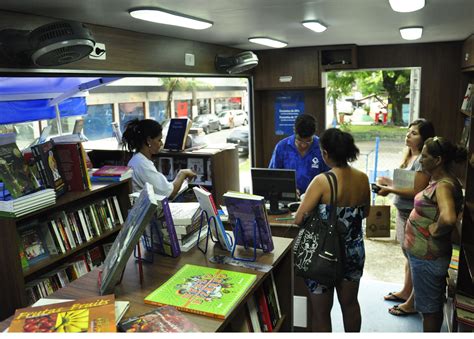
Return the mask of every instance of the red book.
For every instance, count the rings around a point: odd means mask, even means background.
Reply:
[[[81,143],[71,143],[69,144],[55,144],[56,153],[58,157],[58,163],[64,175],[64,178],[69,187],[69,191],[84,191],[88,189],[84,183],[83,173],[87,173],[87,171],[84,167],[84,163],[81,157]]]
[[[131,167],[125,166],[115,166],[107,165],[102,167],[96,171],[91,175],[96,176],[107,176],[105,177],[114,176],[121,176],[125,173],[131,170]]]
[[[267,332],[272,332],[273,328],[271,319],[267,302],[262,288],[261,288],[257,291],[258,297],[258,306],[261,313],[263,322]]]

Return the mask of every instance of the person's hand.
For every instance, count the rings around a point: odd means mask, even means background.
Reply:
[[[390,187],[386,186],[379,186],[380,188],[377,193],[377,195],[384,196],[384,197],[391,193]]]
[[[179,171],[179,175],[182,175],[186,179],[194,180],[197,176],[197,174],[193,171],[190,169],[182,169]]]
[[[380,186],[392,186],[393,184],[393,180],[387,177],[378,177],[376,181],[376,183]]]

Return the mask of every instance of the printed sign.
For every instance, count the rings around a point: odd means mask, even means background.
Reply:
[[[275,109],[275,135],[289,135],[293,134],[293,129],[295,120],[298,115],[304,113],[304,92],[281,92],[277,94],[274,105]]]

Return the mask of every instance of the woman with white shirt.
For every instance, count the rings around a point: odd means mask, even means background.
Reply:
[[[152,185],[156,194],[163,195],[169,198],[174,198],[184,181],[189,178],[193,179],[197,176],[191,169],[184,169],[180,170],[172,182],[168,182],[167,178],[157,170],[152,159],[153,155],[158,154],[162,147],[162,126],[154,120],[150,119],[140,120],[136,119],[128,122],[125,130],[122,139],[128,150],[135,153],[127,165],[133,169],[133,191],[138,191],[142,189],[147,182]]]

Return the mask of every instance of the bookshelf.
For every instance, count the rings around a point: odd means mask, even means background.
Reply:
[[[210,263],[209,258],[215,255],[229,255],[210,242],[206,256],[196,248],[182,254],[179,258],[161,257],[155,263],[143,265],[144,281],[140,284],[137,264],[132,256],[128,262],[124,275],[128,278],[123,280],[115,289],[115,299],[130,301],[130,307],[124,318],[136,316],[152,310],[156,306],[144,304],[143,300],[146,296],[166,281],[185,264],[190,264],[254,274],[258,275],[256,281],[247,291],[229,314],[226,319],[220,319],[189,313],[183,314],[204,332],[224,332],[233,330],[232,323],[242,317],[246,309],[248,301],[263,284],[267,279],[271,279],[271,273],[255,271],[241,267]],[[275,250],[270,253],[259,252],[257,261],[263,264],[272,265],[272,270],[274,277],[282,316],[276,325],[274,331],[291,332],[293,329],[292,325],[293,315],[293,268],[292,239],[274,237]],[[55,292],[49,298],[79,299],[98,295],[99,291],[97,284],[97,279],[99,271],[96,269],[81,277],[66,287]],[[0,323],[0,331],[4,330],[10,323],[10,318]],[[242,255],[240,247],[237,254]]]
[[[91,191],[77,192],[69,192],[58,198],[56,204],[17,218],[0,218],[0,222],[2,226],[0,242],[0,320],[13,314],[16,308],[27,306],[27,301],[25,285],[35,279],[46,273],[54,270],[81,252],[109,240],[121,230],[119,225],[61,254],[51,255],[23,270],[20,259],[19,248],[20,241],[17,228],[33,220],[48,221],[56,214],[63,211],[73,211],[95,201],[100,201],[109,197],[116,196],[121,209],[122,215],[125,218],[130,207],[130,201],[128,196],[131,190],[131,181],[127,180],[118,183],[93,185]]]
[[[239,164],[238,151],[233,145],[228,148],[204,148],[199,150],[178,152],[163,151],[156,155],[153,160],[159,171],[160,158],[172,158],[174,164],[180,162],[188,165],[188,159],[202,159],[206,172],[208,168],[207,165],[209,162],[211,174],[207,182],[202,185],[213,194],[214,201],[218,204],[223,204],[222,195],[230,190],[239,191],[240,187],[239,176]],[[88,154],[95,168],[105,165],[127,165],[130,155],[128,152],[117,148],[107,149],[102,148],[95,145],[88,146],[86,142],[85,147],[89,152]],[[195,184],[202,184],[199,181]],[[190,183],[191,188],[194,183]],[[175,164],[172,168],[176,169]]]
[[[457,283],[456,282],[455,292],[474,298],[474,202],[474,130],[474,125],[471,120],[470,126],[465,126],[470,129],[470,137],[467,145],[468,153],[468,159],[465,170],[465,181],[464,185],[465,191],[465,202],[462,215],[462,220],[459,263]],[[474,71],[472,55],[474,43],[474,34],[465,41],[463,48],[462,78],[463,82],[461,89],[464,93],[467,83],[474,83]],[[451,327],[453,331],[474,331],[474,327],[458,323],[455,316],[456,310],[453,305],[452,310],[453,315]]]

